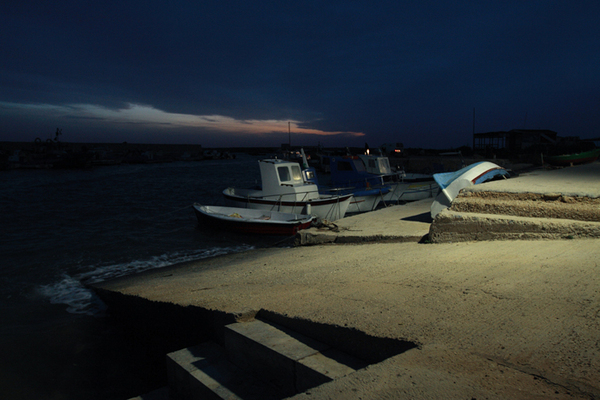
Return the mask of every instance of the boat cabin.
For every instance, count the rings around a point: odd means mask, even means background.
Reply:
[[[343,156],[341,157],[332,157],[330,162],[331,178],[332,184],[337,187],[343,186],[347,186],[360,188],[377,186],[382,184],[381,176],[368,173],[363,162],[358,156]]]
[[[318,186],[312,182],[307,182],[301,169],[299,163],[278,159],[259,160],[262,187],[262,191],[267,195],[284,195],[288,196],[295,193],[298,200],[306,200],[309,198],[318,197]]]
[[[383,175],[388,174],[392,174],[392,172],[389,161],[388,157],[381,156],[365,155],[359,155],[365,166],[367,172],[374,174]]]

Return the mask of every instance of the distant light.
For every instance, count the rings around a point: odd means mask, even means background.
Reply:
[[[401,153],[401,150],[399,149],[395,149],[394,152],[397,153]]]

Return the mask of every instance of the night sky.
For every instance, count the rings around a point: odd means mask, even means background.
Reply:
[[[4,0],[0,6],[0,141],[29,141],[52,138],[57,128],[62,128],[62,142],[193,143],[207,147],[276,146],[288,142],[288,121],[293,145],[360,146],[402,141],[406,147],[453,148],[472,144],[472,133],[518,129],[551,129],[561,136],[600,137],[600,2],[536,0],[464,1],[201,1],[187,2],[107,0],[99,1],[28,1]]]

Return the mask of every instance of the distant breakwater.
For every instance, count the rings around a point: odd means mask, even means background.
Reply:
[[[204,147],[199,144],[168,144],[146,143],[83,143],[55,141],[51,139],[25,142],[0,142],[0,161],[7,165],[9,158],[17,153],[38,155],[50,153],[56,150],[61,150],[71,153],[95,152],[95,161],[108,158],[107,154],[114,154],[130,158],[124,162],[140,162],[149,160],[131,158],[135,155],[148,154],[153,154],[153,162],[170,161],[176,160],[183,161],[195,161],[205,159],[212,153],[219,154],[226,152],[231,154],[238,153],[243,153],[255,156],[272,157],[282,152],[282,147]],[[433,151],[407,152],[401,156],[389,155],[390,163],[393,167],[409,172],[432,173],[457,170],[463,166],[472,162],[481,161],[481,159],[466,159],[459,155],[453,156],[442,156]],[[323,150],[327,153],[342,155],[348,150],[353,154],[360,154],[365,150],[361,148],[335,148],[319,149],[314,146],[303,146],[305,151],[309,157]],[[98,162],[94,165],[110,165],[110,163],[102,164]],[[502,163],[501,159],[493,162]]]

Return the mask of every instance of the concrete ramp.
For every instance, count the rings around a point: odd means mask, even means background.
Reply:
[[[400,205],[393,205],[373,211],[350,216],[322,226],[299,231],[296,237],[295,245],[318,245],[334,243],[339,244],[351,244],[393,242],[419,242],[428,232],[431,221],[430,210],[433,198],[428,198]]]

